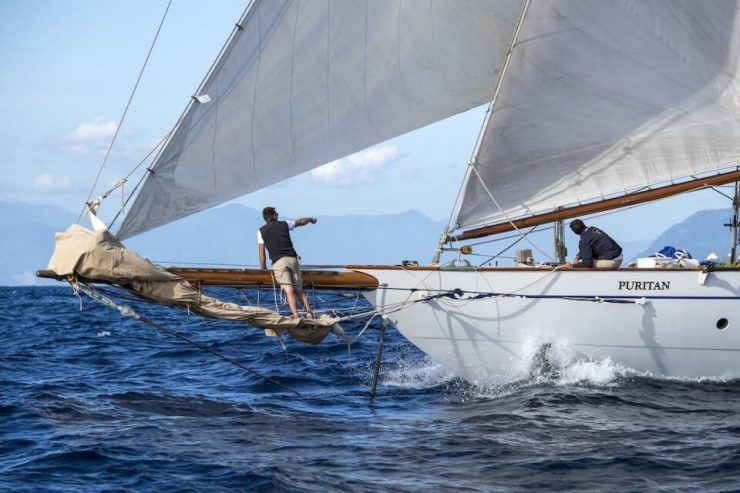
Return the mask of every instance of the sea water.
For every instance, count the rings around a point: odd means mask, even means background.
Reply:
[[[173,309],[124,300],[139,313],[300,393],[293,393],[85,297],[76,298],[68,287],[0,288],[0,491],[317,491],[569,491],[740,491],[740,381],[663,379],[637,374],[610,361],[558,361],[557,370],[491,388],[475,388],[447,373],[391,329],[387,330],[376,399],[369,398],[380,326],[375,319],[348,352],[347,344],[331,335],[317,347],[263,336],[263,332],[240,324],[207,320]],[[330,293],[311,294],[316,305],[354,311],[369,308],[364,302]],[[271,293],[239,292],[240,300],[275,307]],[[359,319],[343,326],[349,335],[357,335],[368,320]]]

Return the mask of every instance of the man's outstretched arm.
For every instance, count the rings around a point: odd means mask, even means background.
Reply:
[[[295,227],[302,226],[309,224],[314,224],[317,222],[317,218],[313,217],[305,217],[307,218],[302,218],[295,220]]]

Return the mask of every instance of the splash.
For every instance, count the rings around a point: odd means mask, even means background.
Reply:
[[[620,364],[613,362],[608,356],[602,360],[577,360],[571,361],[568,365],[563,367],[559,377],[555,383],[559,385],[570,385],[587,383],[591,385],[600,386],[610,386],[617,385],[620,380],[626,377],[633,376],[636,372]]]
[[[111,334],[111,332],[106,330],[102,331],[101,331],[96,334],[97,337],[109,337]]]
[[[442,366],[427,357],[420,359],[412,359],[404,358],[398,359],[392,369],[383,369],[382,382],[386,386],[410,389],[423,389],[432,388],[444,384],[454,378],[454,375]]]
[[[524,377],[528,380],[541,383],[545,382],[557,385],[566,385],[585,384],[599,386],[610,386],[618,384],[620,380],[638,375],[638,372],[613,361],[608,357],[594,357],[576,350],[565,339],[554,339],[551,335],[543,334],[538,334],[527,339],[522,346],[522,357],[512,376],[520,378]]]

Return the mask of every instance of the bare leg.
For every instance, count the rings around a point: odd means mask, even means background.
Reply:
[[[312,317],[313,313],[309,303],[308,298],[304,291],[300,288],[296,287],[296,289],[297,293],[301,300],[304,306],[306,312]]]
[[[294,318],[300,318],[297,310],[295,294],[294,289],[292,285],[284,285],[283,287],[289,307]]]

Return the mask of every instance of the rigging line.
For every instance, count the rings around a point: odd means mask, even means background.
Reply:
[[[357,336],[353,337],[351,343],[355,342],[359,339],[369,326],[373,320],[377,315],[377,313],[376,313],[372,315],[363,328],[357,335]]]
[[[78,288],[93,299],[103,304],[116,309],[123,315],[140,321],[167,335],[177,338],[201,350],[212,354],[220,359],[264,380],[300,396],[301,394],[295,390],[240,363],[208,347],[194,341],[181,334],[151,320],[139,314],[130,307],[119,305],[112,300],[96,292],[96,290],[86,283],[77,283]]]
[[[712,186],[708,188],[719,194],[732,201],[736,199],[732,197],[719,190],[720,186]],[[694,175],[690,175],[692,179],[698,180],[699,178],[698,177]],[[736,166],[736,170],[740,170],[740,166]]]
[[[493,237],[484,240],[468,243],[469,246],[473,247],[483,245],[490,243],[494,243],[507,240],[514,238],[519,238],[523,235],[517,233],[509,235],[498,237]],[[529,231],[525,234],[531,234],[531,233],[547,231],[554,227],[551,225],[536,225]]]
[[[161,150],[166,140],[167,140],[174,130],[174,125],[159,141],[139,162],[125,177],[125,180],[128,180],[141,166],[143,164],[150,158],[155,151]]]
[[[123,187],[123,183],[127,182],[130,177],[155,153],[155,151],[161,151],[164,143],[173,132],[175,127],[173,127],[147,154],[121,181],[121,187]],[[113,219],[107,227],[111,229],[116,221],[123,212],[128,204],[135,194],[135,193],[147,175],[144,173],[135,186],[122,203],[119,209]],[[159,152],[155,157],[159,156]]]
[[[108,226],[109,229],[111,229],[116,221],[123,212],[131,199],[132,199],[136,192],[143,182],[147,175],[145,172],[141,177],[128,196],[117,213],[116,214],[113,219]]]
[[[518,238],[517,240],[484,262],[480,264],[480,266],[496,258],[501,257],[502,254],[514,246],[526,236],[532,233],[546,231],[552,229],[553,225],[535,225],[528,232],[523,235],[520,233],[510,235],[503,237],[494,238],[471,243],[467,244],[471,246],[475,246],[487,244],[514,238]],[[619,210],[613,210],[602,212],[603,213],[587,216],[592,219],[607,216],[628,210],[648,205],[646,202],[642,204],[635,204],[630,206],[624,207]]]
[[[622,211],[650,205],[677,197],[703,190],[712,190],[730,199],[732,198],[718,190],[721,188],[730,188],[735,185],[722,185],[708,186],[704,184],[697,184],[696,188],[685,190],[675,194],[654,199],[647,202],[643,202],[604,211],[591,213],[586,213],[583,217],[593,218],[597,218],[622,212]],[[566,207],[575,206],[579,206],[594,203],[589,200],[586,201],[581,200],[571,203]],[[468,243],[473,246],[478,244],[482,244],[508,238],[507,237],[483,241],[476,243]],[[549,211],[547,209],[539,211],[532,212],[533,216],[541,215]],[[646,186],[631,191],[638,192],[644,190],[656,190]],[[616,192],[603,197],[614,198],[622,196]],[[475,226],[484,227],[492,224],[484,221]],[[703,178],[693,175],[689,176],[698,180]],[[507,216],[505,222],[512,223]],[[550,229],[553,227],[549,226],[545,229]],[[473,225],[467,228],[472,229]],[[740,166],[737,167],[740,171]],[[494,222],[493,224],[499,224]]]
[[[532,246],[539,252],[547,258],[551,260],[555,260],[548,254],[541,249],[534,243],[526,237],[526,234],[522,233],[520,229],[516,225],[508,214],[504,210],[497,201],[483,180],[475,166],[471,164],[470,168],[475,172],[481,185],[495,205],[504,216],[518,234],[524,236],[528,243]]]
[[[470,176],[470,169],[476,161],[484,138],[485,132],[493,113],[509,64],[526,16],[531,0],[526,0],[523,5],[512,36],[501,64],[501,68],[493,88],[490,101],[480,129],[476,143],[471,154],[463,181],[458,192],[458,196],[454,204],[450,217],[460,210],[462,205],[459,200],[464,188],[468,181]]]
[[[493,256],[483,262],[478,266],[483,266],[483,264],[500,257],[504,253],[513,247],[518,243],[523,240],[526,236],[533,232],[537,229],[537,226],[533,226],[528,232],[523,235],[518,235],[518,238],[514,242],[510,244]]]
[[[106,154],[102,162],[90,191],[88,197],[77,221],[78,224],[81,220],[86,208],[86,205],[91,199],[98,182],[109,157],[113,146],[116,140],[142,77],[166,18],[172,2],[172,0],[169,0],[166,8],[159,25],[154,38],[150,46],[148,53],[139,73],[137,80],[131,93],[113,137],[107,149]]]
[[[250,0],[241,15],[238,22],[220,49],[216,58],[198,86],[195,94],[199,94],[216,66],[220,61],[227,47],[237,32],[243,29],[242,24],[246,18],[256,0]],[[157,161],[164,148],[181,124],[193,104],[194,98],[191,97],[175,123],[170,130],[152,150],[125,178],[129,178],[158,147],[159,151],[154,157],[153,162]],[[109,227],[110,228],[125,207],[134,195],[136,190],[148,175],[145,173],[140,180],[135,188],[128,197]]]

